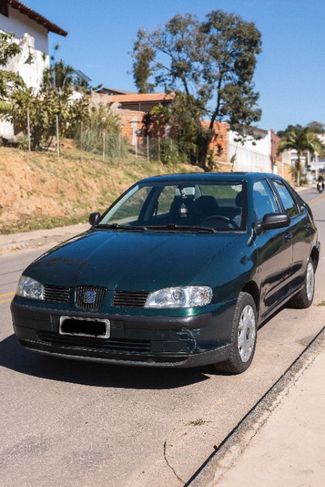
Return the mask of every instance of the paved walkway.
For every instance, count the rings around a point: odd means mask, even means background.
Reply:
[[[228,487],[240,486],[245,487],[319,487],[325,485],[325,388],[324,384],[325,356],[324,349],[303,372],[291,388],[286,392],[277,408],[273,411],[266,422],[257,432],[244,451],[235,461],[232,467],[220,476],[217,470],[215,479],[209,486]]]
[[[0,235],[0,255],[12,252],[12,251],[30,248],[35,248],[47,245],[48,244],[53,244],[59,243],[65,240],[85,231],[89,228],[89,223],[84,224],[80,224],[62,227],[32,231],[6,235]]]

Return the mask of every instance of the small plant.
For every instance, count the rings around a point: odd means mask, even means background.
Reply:
[[[84,150],[96,154],[103,154],[104,157],[115,157],[126,158],[128,151],[128,146],[126,140],[121,135],[119,118],[103,105],[99,105],[98,107],[92,107],[89,112],[87,119],[83,122],[78,124],[78,128],[75,133],[75,138],[79,147]]]
[[[166,165],[171,165],[181,163],[185,163],[187,159],[185,154],[180,151],[175,141],[171,139],[162,139],[160,147],[160,158],[162,163]]]
[[[206,422],[206,421],[201,418],[199,418],[188,422],[187,425],[190,426],[201,426],[207,423]]]

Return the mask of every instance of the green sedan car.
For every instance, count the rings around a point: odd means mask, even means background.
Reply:
[[[188,367],[213,364],[219,369],[239,374],[248,368],[254,356],[258,327],[287,301],[299,308],[309,307],[313,301],[316,269],[318,264],[320,247],[311,210],[286,181],[274,174],[250,173],[211,173],[157,176],[139,181],[114,202],[104,214],[94,213],[90,215],[90,229],[43,254],[24,271],[11,306],[14,330],[21,345],[27,349],[58,356],[118,364],[165,367]]]

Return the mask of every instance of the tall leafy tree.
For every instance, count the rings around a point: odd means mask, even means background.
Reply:
[[[149,86],[161,87],[166,91],[177,91],[189,98],[187,104],[195,120],[198,110],[201,118],[209,118],[208,130],[202,141],[202,130],[199,119],[196,126],[198,138],[197,142],[201,147],[200,163],[204,169],[208,151],[209,143],[213,135],[215,122],[225,121],[229,123],[230,127],[238,132],[240,137],[253,134],[251,127],[261,118],[261,112],[257,105],[259,95],[254,89],[253,79],[257,56],[261,50],[261,36],[254,23],[247,22],[237,15],[226,13],[219,9],[208,13],[203,23],[191,14],[173,16],[164,26],[151,32],[139,31],[133,52],[134,61],[133,66],[134,81],[141,93]]]
[[[317,134],[324,134],[325,132],[325,124],[321,122],[317,121],[314,121],[307,124],[307,126],[310,130],[311,131]]]
[[[43,76],[43,86],[44,86],[50,89],[55,88],[56,90],[67,91],[71,90],[74,82],[74,68],[61,60],[51,64],[51,66],[44,71]]]
[[[325,148],[315,133],[311,131],[309,127],[302,127],[297,125],[295,126],[289,126],[287,130],[284,131],[279,143],[278,152],[281,153],[287,150],[294,150],[297,154],[297,158],[294,166],[296,182],[299,187],[301,183],[302,163],[302,156],[308,152],[312,155],[316,153],[320,155],[324,155]]]

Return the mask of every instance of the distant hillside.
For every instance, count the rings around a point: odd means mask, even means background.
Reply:
[[[158,163],[130,157],[127,161],[120,161],[116,160],[103,162],[100,157],[78,150],[68,142],[63,147],[61,159],[56,158],[56,154],[29,152],[13,149],[0,147],[0,233],[11,233],[39,228],[47,228],[85,221],[91,211],[102,210],[108,206],[119,194],[137,180],[147,176],[169,172],[193,172],[199,170],[191,165],[180,164],[171,168]]]

